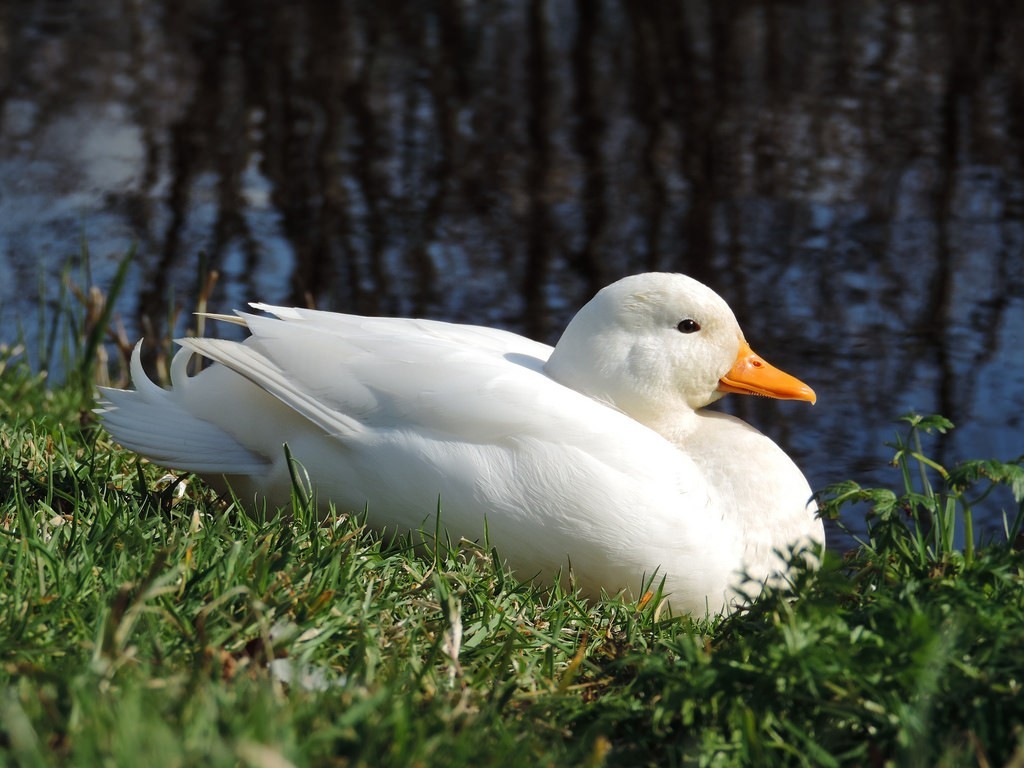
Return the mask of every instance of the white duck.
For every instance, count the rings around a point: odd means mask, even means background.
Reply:
[[[700,409],[729,392],[816,401],[812,389],[752,353],[728,304],[709,288],[684,275],[653,273],[627,277],[601,290],[572,320],[554,349],[509,332],[426,320],[365,317],[253,304],[273,316],[236,313],[252,335],[243,342],[185,337],[172,363],[170,391],[147,379],[136,348],[131,367],[136,391],[105,389],[98,413],[115,440],[159,464],[196,472],[223,489],[225,480],[241,499],[265,498],[273,506],[287,504],[291,488],[284,443],[316,484],[318,499],[343,511],[367,511],[371,525],[392,530],[430,529],[439,497],[442,523],[454,538],[481,539],[485,533],[519,575],[549,580],[568,570],[587,594],[621,591],[637,597],[650,577],[662,578],[673,609],[700,613],[728,610],[743,583],[742,572],[763,581],[782,567],[776,551],[825,540],[803,473],[776,444],[740,419]],[[193,352],[219,363],[190,378],[185,369]]]

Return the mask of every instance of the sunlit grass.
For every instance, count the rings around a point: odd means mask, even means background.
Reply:
[[[920,431],[951,428],[944,420],[911,418],[895,447],[894,489],[864,489],[842,482],[823,495],[829,515],[854,502],[869,513],[867,532],[853,552],[829,555],[816,572],[795,564],[793,581],[724,620],[664,616],[657,603],[588,602],[567,591],[520,583],[501,567],[500,553],[486,543],[437,541],[431,532],[395,541],[368,531],[357,516],[317,517],[301,491],[288,514],[254,521],[189,476],[170,475],[112,444],[91,418],[91,398],[80,377],[96,371],[78,359],[99,335],[78,317],[68,344],[74,375],[54,386],[11,345],[0,355],[0,763],[23,765],[229,766],[358,765],[973,765],[1024,765],[1024,561],[1019,546],[1024,484],[1021,458],[939,468],[920,447]],[[994,487],[1008,489],[1005,534],[987,542],[966,533]]]

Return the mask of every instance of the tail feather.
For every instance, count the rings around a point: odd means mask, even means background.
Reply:
[[[141,364],[141,340],[133,352],[130,368],[135,391],[100,387],[101,398],[96,411],[107,431],[124,447],[141,454],[159,464],[199,473],[224,474],[258,474],[266,470],[270,461],[244,447],[232,436],[221,428],[190,413],[182,404],[176,390],[186,385],[188,362],[193,353],[185,348],[176,354],[172,364],[172,389],[165,390],[148,378]]]

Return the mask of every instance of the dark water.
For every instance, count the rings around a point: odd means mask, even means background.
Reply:
[[[139,253],[118,308],[133,337],[146,322],[160,332],[170,300],[191,311],[201,254],[221,273],[211,307],[222,311],[254,299],[367,313],[408,314],[503,326],[552,342],[573,311],[601,286],[624,274],[654,269],[684,271],[713,286],[733,305],[755,350],[816,388],[818,406],[729,397],[725,405],[772,435],[798,460],[815,488],[846,477],[870,483],[895,478],[884,468],[895,417],[908,410],[944,413],[959,425],[937,458],[1012,457],[1024,452],[1024,14],[1023,4],[960,2],[723,2],[531,1],[338,2],[11,0],[0,7],[0,325],[10,341],[20,322],[31,334],[40,291],[56,302],[61,271],[88,239],[93,283],[108,285],[121,255],[136,241]]]

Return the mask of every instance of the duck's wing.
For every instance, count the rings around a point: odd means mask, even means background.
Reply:
[[[243,342],[185,337],[171,367],[171,389],[163,389],[146,378],[136,347],[131,368],[135,391],[102,388],[97,411],[108,431],[122,444],[165,465],[202,473],[253,474],[279,458],[282,443],[313,428],[347,445],[386,437],[387,431],[413,433],[432,440],[486,444],[520,435],[572,442],[582,432],[606,428],[600,417],[614,411],[552,381],[542,370],[552,348],[506,331],[423,320],[375,318],[257,305],[275,316],[237,313],[252,335]],[[219,364],[191,377],[187,373],[190,358],[195,352]]]
[[[343,439],[358,436],[368,429],[404,429],[473,442],[489,441],[527,428],[545,418],[536,412],[589,400],[552,381],[542,370],[552,348],[505,331],[433,321],[390,318],[370,318],[304,310],[264,307],[276,317],[240,314],[252,335],[243,343],[212,339],[181,339],[179,344],[236,372],[333,436]]]

